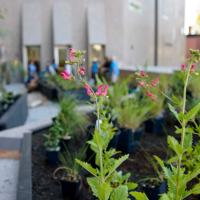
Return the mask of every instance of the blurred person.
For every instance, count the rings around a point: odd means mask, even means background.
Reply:
[[[55,72],[57,73],[58,71],[58,65],[55,61],[55,59],[53,59],[52,62],[51,66],[53,67]]]
[[[116,62],[116,58],[117,57],[113,56],[110,64],[110,70],[111,82],[114,83],[117,81],[120,73],[119,65],[117,61]]]
[[[103,66],[102,73],[106,80],[109,81],[110,81],[110,71],[111,59],[109,57],[105,57],[105,60]]]
[[[49,74],[54,75],[56,74],[56,69],[54,65],[52,64],[50,64],[50,61],[47,65],[48,71]]]
[[[97,74],[98,76],[99,64],[97,59],[94,59],[92,63],[91,70],[91,77],[94,81],[96,85],[97,80],[96,79]]]
[[[26,83],[28,88],[28,90],[29,92],[35,89],[36,87],[37,89],[38,83],[38,79],[37,68],[33,61],[29,61],[28,64],[28,79]]]

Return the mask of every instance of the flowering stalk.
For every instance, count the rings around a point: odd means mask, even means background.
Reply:
[[[84,78],[86,71],[85,67],[82,66],[83,62],[83,58],[84,52],[79,51],[75,51],[73,48],[69,49],[69,61],[66,61],[66,63],[73,65],[77,65],[77,69],[76,72],[77,72],[80,83],[83,85],[86,90],[87,95],[88,95],[92,98],[93,98],[96,105],[97,117],[96,127],[99,133],[100,133],[100,108],[101,104],[99,100],[100,97],[101,99],[101,96],[106,96],[108,91],[108,85],[100,85],[97,90],[97,92],[94,92],[94,90],[92,88]],[[102,149],[99,146],[99,157],[100,167],[100,171],[102,182],[104,182],[104,178],[103,161]],[[68,74],[65,72],[61,72],[61,76],[66,80],[76,79],[75,78],[75,76]]]
[[[78,75],[78,81],[83,85],[86,90],[86,92],[93,100],[96,105],[97,119],[95,130],[91,141],[88,141],[92,150],[95,152],[96,164],[97,167],[95,168],[90,164],[86,162],[76,159],[76,162],[84,168],[94,176],[86,179],[94,195],[100,200],[107,200],[111,199],[116,200],[127,199],[129,190],[134,190],[138,185],[134,183],[128,183],[129,173],[123,176],[122,173],[118,172],[117,169],[127,158],[128,160],[128,155],[124,155],[115,159],[115,156],[118,152],[114,149],[107,149],[111,139],[112,139],[116,131],[110,123],[108,118],[102,110],[102,103],[103,99],[107,96],[108,89],[108,85],[99,85],[96,92],[93,90],[84,77],[86,71],[84,67],[82,66],[83,62],[82,63],[84,53],[80,51],[76,51],[70,48],[69,61],[66,62],[72,65],[76,65],[77,69],[76,71]],[[145,194],[137,192],[132,192],[131,195],[135,196],[136,200],[148,200]],[[61,76],[66,80],[71,80],[71,78],[76,78],[72,74],[70,78],[67,74],[61,72]],[[113,184],[117,182],[118,187],[114,187]],[[100,118],[102,119],[100,124]]]

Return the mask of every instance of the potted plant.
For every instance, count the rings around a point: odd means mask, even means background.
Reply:
[[[159,200],[161,194],[165,193],[167,190],[167,185],[165,180],[164,179],[164,175],[159,165],[149,152],[148,152],[144,150],[143,152],[146,160],[146,164],[149,169],[148,170],[149,174],[145,176],[146,177],[139,180],[139,184],[141,189],[147,196],[149,200]],[[160,151],[163,151],[163,146],[161,150],[160,148]]]
[[[124,98],[120,105],[115,108],[114,108],[118,122],[120,126],[120,134],[119,138],[118,149],[126,153],[129,153],[135,150],[139,147],[140,141],[143,131],[143,127],[141,126],[144,121],[148,119],[150,110],[151,110],[152,106],[152,104],[148,104],[148,100],[147,102],[146,99],[141,96],[141,92],[140,94],[139,92],[129,97],[125,98]]]
[[[86,116],[82,113],[81,113],[76,110],[77,106],[76,100],[74,98],[70,97],[63,99],[60,104],[60,111],[56,119],[59,122],[62,129],[60,133],[61,144],[61,148],[62,150],[64,145],[68,146],[69,141],[71,138],[78,139],[80,135],[84,132],[87,121],[87,120]]]
[[[150,112],[149,113],[151,117],[145,123],[145,132],[150,133],[154,133],[161,136],[165,134],[164,128],[165,126],[164,121],[165,123],[165,110],[164,112],[165,97],[162,95],[161,94],[156,102],[149,101],[151,102],[148,103],[152,104],[152,108]]]
[[[50,128],[49,133],[44,135],[45,136],[45,140],[44,144],[46,149],[47,160],[50,165],[57,166],[59,162],[60,143],[61,132],[63,131],[61,124],[57,121],[57,120],[53,123],[55,124]]]
[[[63,153],[61,153],[59,157],[61,162],[61,166],[56,169],[53,174],[54,179],[59,181],[61,183],[62,191],[63,198],[69,200],[76,200],[80,199],[80,194],[82,187],[82,179],[80,174],[81,170],[81,166],[74,160],[77,159],[75,158],[84,160],[85,158],[85,154],[86,148],[84,147],[78,149],[80,150],[72,151],[74,152],[68,150],[66,146],[65,149]]]

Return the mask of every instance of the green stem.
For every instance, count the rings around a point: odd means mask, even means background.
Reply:
[[[102,148],[99,147],[99,157],[100,167],[101,181],[104,182],[104,174],[103,163]],[[98,98],[95,96],[96,107],[97,111],[97,126],[98,132],[100,135],[100,116],[99,107]]]
[[[189,68],[190,69],[188,69],[185,82],[184,86],[183,95],[183,99],[182,112],[184,116],[186,109],[186,103],[187,97],[186,98],[187,91],[187,89],[190,73],[191,64]],[[178,196],[179,191],[179,187],[180,183],[179,184],[180,170],[182,161],[183,153],[179,156],[178,160],[177,169],[176,186],[176,198],[174,199],[179,200],[179,196]],[[186,131],[186,124],[187,126],[185,119],[183,119],[182,123],[182,127],[181,142],[181,146],[183,150],[184,147],[184,143]]]

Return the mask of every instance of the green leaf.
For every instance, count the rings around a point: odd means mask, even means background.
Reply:
[[[179,156],[182,154],[183,150],[181,146],[177,140],[173,137],[172,136],[168,136],[167,140],[168,142],[169,147],[175,152],[177,152],[175,153]]]
[[[130,194],[134,197],[135,197],[136,200],[148,200],[147,196],[143,193],[139,192],[130,192]]]
[[[178,113],[177,112],[174,107],[170,104],[168,103],[169,110],[170,110],[178,121],[179,121]]]
[[[128,200],[128,187],[124,185],[122,185],[120,186],[115,189],[114,190],[111,194],[110,199],[111,200]]]
[[[185,116],[185,118],[188,122],[189,121],[195,118],[195,117],[200,110],[200,102],[189,111],[188,112]]]
[[[194,169],[191,173],[187,174],[186,179],[186,181],[187,183],[198,176],[200,173],[200,168],[198,167]]]
[[[185,196],[183,197],[185,198],[193,194],[196,195],[200,194],[200,183],[199,183],[195,185],[191,190],[187,191]]]
[[[167,194],[162,194],[159,200],[171,200],[168,196]]]
[[[109,173],[106,177],[105,179],[108,179],[113,172],[126,160],[128,159],[129,155],[125,155],[121,157],[116,160],[115,161],[114,165],[110,168]]]
[[[128,190],[133,190],[137,188],[138,184],[132,182],[128,182],[127,184],[128,188]]]
[[[93,177],[94,178],[87,178],[87,181],[94,195],[95,196],[100,200],[108,200],[112,191],[112,189],[108,183],[104,182],[103,183],[99,180],[98,179]]]
[[[94,176],[96,177],[97,175],[97,170],[92,167],[89,163],[84,162],[77,159],[75,159],[78,164],[80,165]]]
[[[184,151],[187,151],[187,149],[192,147],[192,143],[193,137],[192,133],[188,133],[185,135],[184,144]]]

